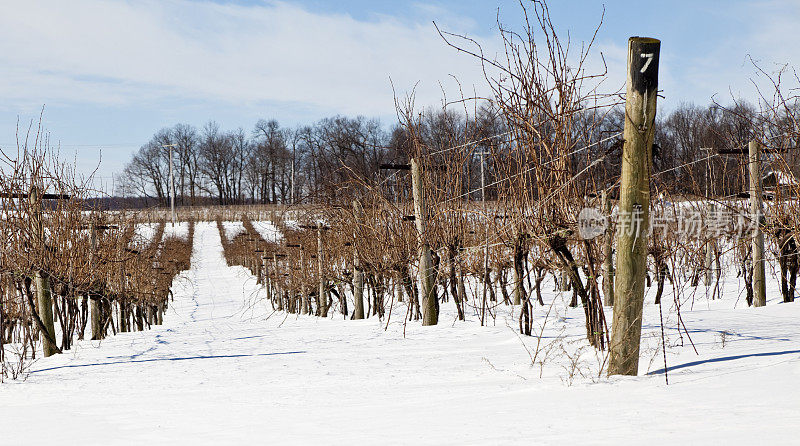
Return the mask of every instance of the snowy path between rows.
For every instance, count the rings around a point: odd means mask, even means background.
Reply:
[[[173,285],[175,296],[163,325],[144,332],[119,334],[101,342],[82,341],[69,353],[37,361],[28,380],[0,384],[0,444],[201,444],[633,444],[788,444],[795,441],[800,414],[800,328],[800,306],[773,305],[759,310],[697,310],[684,314],[700,356],[686,348],[670,352],[671,386],[664,385],[663,375],[607,379],[579,379],[570,386],[565,384],[563,365],[541,378],[513,330],[499,319],[494,327],[480,327],[475,321],[456,324],[445,310],[440,326],[424,328],[409,322],[404,337],[401,314],[395,314],[388,330],[376,317],[362,321],[343,321],[340,316],[325,320],[272,313],[259,298],[259,288],[245,269],[226,266],[216,225],[205,223],[196,225],[192,270],[184,272]],[[565,316],[579,340],[583,310],[577,309]],[[730,330],[729,340],[720,347],[714,336],[721,325]]]

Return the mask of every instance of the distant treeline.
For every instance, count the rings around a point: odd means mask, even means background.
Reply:
[[[396,124],[387,129],[376,119],[338,116],[324,119],[312,125],[287,128],[274,121],[259,120],[251,130],[224,131],[213,120],[199,129],[184,123],[157,131],[149,142],[142,146],[125,168],[115,195],[134,198],[109,198],[98,201],[110,207],[144,207],[169,204],[169,150],[173,151],[176,202],[180,205],[277,203],[305,203],[345,196],[356,182],[382,185],[385,194],[402,193],[388,172],[379,170],[380,163],[407,162],[415,143],[440,163],[461,163],[465,196],[477,200],[481,194],[468,192],[480,188],[480,153],[487,153],[485,171],[487,185],[497,180],[493,166],[506,161],[503,157],[514,144],[505,123],[491,107],[483,106],[470,115],[450,110],[425,111],[413,126]],[[759,130],[759,113],[756,106],[738,100],[733,106],[683,104],[658,119],[653,161],[654,173],[676,166],[686,166],[664,174],[662,180],[674,181],[679,192],[702,195],[707,191],[714,196],[731,195],[743,190],[744,165],[738,157],[716,157],[711,161],[693,163],[709,155],[704,149],[743,147]],[[579,112],[574,120],[576,149],[582,144],[590,147],[583,151],[577,150],[572,162],[581,166],[605,155],[600,172],[591,179],[604,187],[619,176],[621,139],[606,138],[621,131],[625,114],[618,108],[599,115],[594,111]],[[466,145],[473,148],[471,156],[454,159],[448,148]],[[581,134],[591,127],[591,135]],[[490,186],[487,190],[490,199],[493,192]]]

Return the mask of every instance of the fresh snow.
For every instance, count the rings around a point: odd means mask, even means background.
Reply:
[[[27,380],[0,383],[0,436],[3,444],[199,444],[660,444],[786,444],[794,441],[800,416],[800,304],[778,304],[774,279],[767,308],[742,308],[735,278],[729,280],[723,300],[708,301],[701,285],[694,296],[684,289],[682,315],[699,355],[695,354],[685,334],[681,345],[669,283],[665,290],[664,321],[668,347],[669,385],[665,385],[658,306],[652,305],[652,289],[646,299],[640,378],[596,376],[602,357],[585,345],[582,308],[563,309],[570,296],[553,291],[552,282],[543,284],[547,306],[535,308],[537,325],[547,320],[541,339],[517,335],[516,317],[503,310],[483,328],[470,308],[467,322],[455,321],[452,301],[443,303],[439,326],[422,328],[417,320],[404,325],[405,305],[396,302],[387,328],[386,320],[345,321],[338,312],[326,319],[273,312],[251,274],[241,267],[226,267],[216,223],[197,223],[191,270],[183,272],[173,283],[175,298],[165,316],[165,324],[143,332],[119,334],[101,342],[83,341],[64,354],[36,361]]]
[[[226,238],[231,242],[235,237],[241,233],[245,232],[244,224],[240,221],[236,222],[226,221],[222,223]]]
[[[151,243],[155,235],[159,223],[140,223],[135,226],[134,231],[134,239],[138,242],[145,245]]]
[[[253,227],[261,236],[264,240],[271,242],[278,243],[282,238],[280,231],[274,223],[270,221],[253,221],[252,223]]]
[[[170,223],[166,223],[163,236],[165,239],[170,237],[174,237],[184,239],[188,239],[189,227],[189,222],[177,222],[174,226]]]

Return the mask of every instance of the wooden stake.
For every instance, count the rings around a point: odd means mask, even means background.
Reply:
[[[637,375],[645,284],[650,194],[649,186],[656,113],[660,40],[650,38],[632,37],[628,43],[628,69],[626,102],[617,241],[617,271],[615,279],[615,294],[608,375]]]
[[[100,340],[104,338],[102,319],[100,296],[93,294],[89,296],[90,315],[91,321],[92,340]],[[97,247],[97,229],[96,225],[93,221],[90,226],[90,253],[89,255],[90,267],[94,270],[94,258]]]
[[[412,189],[415,217],[415,225],[417,230],[418,240],[419,264],[419,276],[422,312],[422,326],[436,325],[438,322],[438,313],[436,305],[436,294],[430,248],[426,240],[425,227],[426,221],[424,195],[421,175],[421,171],[419,163],[416,159],[411,159]]]
[[[262,256],[263,268],[264,280],[264,284],[266,292],[267,298],[272,302],[272,291],[270,274],[268,268],[268,256]]]
[[[322,232],[323,228],[321,223],[318,223],[317,228],[317,242],[318,248],[317,257],[319,281],[319,288],[318,295],[319,301],[318,305],[320,317],[327,317],[328,303],[327,286],[324,271],[324,256]]]
[[[753,259],[753,277],[752,281],[754,294],[753,299],[754,306],[759,307],[766,305],[765,275],[764,242],[763,233],[761,229],[763,217],[763,208],[762,203],[763,195],[761,177],[760,144],[755,141],[750,141],[749,146],[750,199],[751,203],[751,216],[754,227],[752,243]]]
[[[363,285],[363,272],[361,268],[359,255],[355,243],[353,243],[353,278],[354,300],[354,308],[353,319],[364,319]],[[361,224],[363,217],[363,211],[360,204],[356,199],[353,202],[355,224]],[[354,233],[354,240],[356,236]]]
[[[34,280],[37,296],[37,308],[41,322],[48,335],[42,335],[44,357],[48,357],[58,353],[58,348],[50,340],[55,340],[55,333],[53,317],[53,306],[50,288],[50,283],[49,276],[43,270],[37,270],[34,274]],[[34,186],[31,190],[29,197],[31,208],[31,224],[36,238],[35,242],[44,248],[45,244],[45,235],[43,223],[42,198],[41,192]]]
[[[713,244],[713,240],[709,239],[705,248],[705,279],[704,279],[707,290],[707,292],[712,283]],[[711,162],[709,158],[705,172],[705,193],[707,205],[707,219],[711,219],[715,211],[715,207],[714,203],[710,201],[711,192],[710,183],[711,179],[710,170]],[[710,154],[713,149],[709,148],[700,148],[703,150],[710,156]]]
[[[606,306],[613,306],[614,302],[614,277],[613,254],[613,234],[610,223],[606,231],[603,249],[604,256],[603,267],[603,291]],[[607,190],[601,191],[601,199],[603,212],[606,216],[610,216],[612,211],[611,204]]]
[[[706,287],[706,293],[708,294],[709,289],[712,285],[714,280],[713,275],[713,260],[715,240],[710,238],[709,239],[706,244],[705,251],[705,273],[704,280]],[[708,219],[712,218],[715,211],[715,203],[710,203],[707,205]]]
[[[274,266],[273,271],[273,275],[275,278],[275,296],[278,302],[278,310],[283,312],[283,305],[282,290],[277,285],[278,278],[280,273],[278,266],[277,255],[274,254],[273,257]]]
[[[485,325],[485,317],[487,309],[487,289],[489,285],[489,281],[485,279],[488,274],[489,250],[489,234],[488,215],[486,203],[485,180],[485,156],[487,152],[481,152],[481,188],[482,208],[484,213],[485,225],[484,250],[483,255],[482,287],[481,320],[481,326]],[[463,287],[463,273],[462,278],[459,282],[459,286]],[[464,293],[462,302],[466,302],[466,293]]]
[[[307,291],[305,287],[305,281],[301,281],[301,313],[305,315],[310,313],[310,305]],[[305,278],[305,266],[306,268],[304,252],[305,253],[304,249],[301,245],[300,250],[300,263],[301,273]]]

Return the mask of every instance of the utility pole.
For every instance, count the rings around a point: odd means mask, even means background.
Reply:
[[[173,152],[173,148],[177,146],[177,144],[167,144],[161,146],[169,150],[169,183],[170,181],[169,190],[170,199],[171,215],[171,226],[174,227],[176,219],[175,204],[175,187],[174,183]]]
[[[652,38],[632,37],[628,40],[627,82],[624,131],[617,239],[617,271],[615,279],[615,292],[608,375],[638,375],[638,367],[646,272],[647,238],[649,225],[650,189],[649,185],[652,162],[652,147],[655,131],[655,119],[657,102],[660,41]]]
[[[291,180],[290,201],[293,206],[295,203],[295,171],[296,149],[297,142],[293,143],[292,151],[291,174]]]
[[[437,325],[438,319],[437,302],[430,248],[426,239],[425,226],[426,222],[424,192],[419,161],[415,158],[411,158],[412,190],[414,206],[415,222],[418,238],[419,266],[420,288],[422,311],[422,326]]]
[[[766,306],[765,273],[764,244],[763,232],[761,228],[763,215],[763,209],[762,202],[763,196],[761,176],[760,144],[754,140],[749,142],[749,163],[750,185],[751,216],[754,227],[752,243],[753,259],[753,303],[755,307]]]

